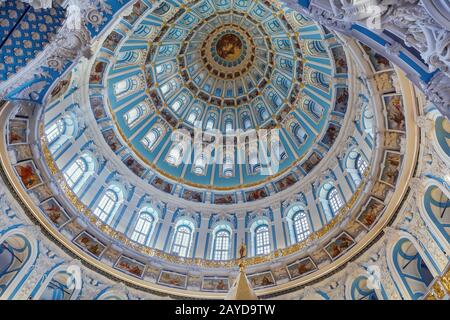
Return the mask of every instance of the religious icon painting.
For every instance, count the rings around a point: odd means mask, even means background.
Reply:
[[[145,268],[145,264],[128,257],[122,255],[119,258],[116,262],[114,266],[114,268],[122,271],[135,277],[142,278],[144,273]]]
[[[372,197],[369,198],[369,199],[358,216],[357,221],[363,225],[366,229],[370,229],[376,222],[382,214],[383,210],[384,212],[385,207],[384,203],[380,200],[376,198]]]
[[[279,180],[274,183],[278,191],[282,191],[296,183],[298,180],[293,173],[288,175]]]
[[[22,162],[15,165],[14,166],[15,170],[17,173],[20,179],[20,181],[24,188],[28,189],[28,190],[33,188],[41,184],[42,180],[37,170],[33,161],[29,160],[29,161]]]
[[[28,143],[28,137],[27,133],[28,127],[28,120],[26,119],[11,119],[10,121],[9,119],[8,136],[8,144],[11,145],[24,144]]]
[[[254,289],[258,289],[272,286],[276,285],[276,282],[271,271],[264,271],[266,272],[262,272],[253,274],[247,276],[249,282]]]
[[[59,228],[69,221],[69,217],[65,211],[55,198],[54,199],[53,197],[48,199],[41,203],[39,207],[45,215],[55,226]]]
[[[73,241],[76,245],[86,252],[98,259],[102,255],[106,248],[106,246],[92,235],[85,231],[82,231]]]
[[[404,107],[402,97],[402,95],[398,94],[383,95],[383,100],[385,119],[388,130],[391,130],[405,132],[406,130],[406,123],[404,111]]]
[[[37,196],[39,202],[42,202],[46,200],[51,197],[52,197],[53,193],[53,192],[46,184],[42,184],[32,189],[34,190],[30,191]]]
[[[214,194],[214,204],[227,204],[236,203],[236,199],[235,194]]]
[[[288,272],[289,277],[291,280],[304,276],[317,270],[317,267],[313,260],[309,257],[304,257],[306,258],[301,259],[290,264],[286,267]]]
[[[329,148],[333,145],[339,134],[340,130],[340,126],[337,126],[339,125],[333,123],[329,123],[329,125],[322,139],[321,138],[321,143],[325,145]]]
[[[313,151],[306,161],[304,161],[301,165],[302,168],[305,172],[307,174],[313,170],[323,158],[323,156],[317,152],[315,151]]]
[[[346,233],[347,232],[342,232],[339,236],[328,244],[324,249],[329,256],[333,260],[337,259],[350,249],[355,243],[351,236]]]
[[[229,288],[229,281],[228,277],[203,276],[201,289],[202,291],[217,292],[228,292]]]
[[[187,285],[187,276],[188,275],[170,271],[162,270],[159,276],[157,283],[160,284],[167,286],[179,288],[186,289]]]

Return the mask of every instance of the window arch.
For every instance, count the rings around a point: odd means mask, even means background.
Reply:
[[[194,122],[199,119],[201,114],[201,109],[198,107],[194,107],[190,112],[187,118],[187,121],[192,124],[196,123]]]
[[[230,133],[233,131],[233,121],[231,116],[228,116],[224,122],[225,132],[229,134]]]
[[[352,301],[353,300],[378,300],[377,294],[374,288],[369,288],[368,283],[369,279],[365,276],[359,276],[352,282],[350,291]]]
[[[319,104],[308,98],[304,98],[302,106],[303,108],[308,114],[312,115],[313,119],[313,120],[318,121],[323,115],[324,111],[324,107]]]
[[[366,105],[363,110],[362,115],[362,123],[364,131],[368,134],[373,138],[374,134],[373,130],[374,124],[374,116],[372,108],[367,104]]]
[[[311,234],[311,230],[305,210],[300,205],[295,205],[289,209],[287,216],[291,221],[291,227],[293,238],[296,242],[300,242],[307,239],[310,234]]]
[[[183,110],[186,105],[187,105],[189,101],[188,94],[187,96],[186,92],[183,92],[174,99],[170,105],[173,111],[177,112]]]
[[[130,64],[138,61],[141,55],[141,52],[139,51],[125,51],[119,53],[117,59],[117,64]]]
[[[157,218],[157,214],[155,210],[150,206],[146,206],[140,210],[138,219],[137,220],[133,231],[130,239],[144,245],[148,245],[150,238],[156,224]]]
[[[137,90],[139,86],[139,82],[140,82],[137,76],[132,76],[132,77],[118,81],[118,82],[114,83],[113,88],[114,93],[117,98],[121,98],[127,95],[129,95],[133,93]]]
[[[290,130],[294,137],[296,142],[301,145],[304,144],[308,137],[306,130],[301,127],[300,124],[294,121],[290,125]]]
[[[225,225],[220,225],[215,228],[214,235],[213,255],[212,253],[213,260],[217,260],[219,261],[226,260],[230,259],[231,239],[231,232],[229,227]]]
[[[156,74],[158,77],[161,76],[173,74],[174,67],[172,63],[168,62],[164,62],[166,63],[162,63],[156,66],[155,69]]]
[[[178,78],[175,78],[171,79],[159,87],[163,96],[168,96],[169,94],[172,95],[179,89],[180,85],[179,79]]]
[[[207,156],[203,153],[196,158],[194,162],[193,169],[194,173],[198,175],[205,175],[207,170],[206,171],[207,165]]]
[[[76,122],[73,114],[69,113],[64,115],[60,118],[54,121],[46,127],[45,131],[45,135],[48,143],[50,151],[53,153],[55,152],[66,143],[69,139],[75,135],[76,127]]]
[[[251,128],[252,127],[252,123],[249,115],[248,112],[243,112],[241,115],[242,125],[244,130],[247,130]]]
[[[122,189],[116,185],[110,185],[107,189],[103,194],[97,206],[94,211],[94,214],[101,220],[106,223],[110,222],[115,214],[119,208],[124,198]]]
[[[234,157],[234,153],[229,153],[224,155],[224,162],[222,168],[222,172],[224,177],[229,177],[233,176]]]
[[[191,245],[194,230],[194,226],[191,221],[183,220],[177,226],[175,230],[172,246],[171,253],[178,256],[182,257],[186,257],[188,256]]]
[[[340,208],[344,205],[344,202],[342,198],[335,187],[334,187],[328,192],[327,199],[328,201],[333,214],[336,214]]]
[[[66,181],[69,186],[76,194],[80,189],[86,182],[90,176],[94,173],[95,169],[95,161],[93,157],[89,153],[85,153],[78,158],[74,161],[73,161],[71,165],[64,170],[63,174]]]
[[[214,113],[210,113],[207,119],[205,127],[206,130],[212,130],[214,128],[216,121],[217,115]]]
[[[165,161],[171,165],[176,166],[180,165],[185,155],[185,151],[186,145],[182,142],[177,142],[172,145],[172,146],[166,157]]]

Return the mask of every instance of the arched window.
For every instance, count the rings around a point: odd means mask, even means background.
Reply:
[[[214,240],[213,259],[219,261],[224,260],[229,260],[231,241],[231,234],[229,230],[224,226],[220,226],[216,228],[216,230]]]
[[[349,153],[347,158],[346,161],[346,169],[352,178],[356,186],[358,186],[361,182],[365,172],[368,167],[368,163],[363,156],[360,151],[356,149],[352,149]]]
[[[63,174],[66,181],[69,187],[76,193],[78,193],[82,187],[95,171],[95,161],[91,154],[85,153],[75,160],[68,168],[64,170]]]
[[[61,118],[51,124],[45,131],[46,137],[49,144],[50,144],[60,137],[65,131],[66,129],[66,125],[65,120]]]
[[[351,299],[354,300],[378,300],[377,294],[374,288],[368,286],[369,280],[366,276],[358,276],[353,282],[351,286]]]
[[[127,51],[119,53],[117,60],[117,64],[130,64],[136,62],[140,57],[140,52],[138,51]]]
[[[2,235],[7,237],[0,244],[0,300],[5,300],[10,299],[13,295],[13,289],[17,288],[30,271],[35,261],[36,254],[34,249],[28,238],[21,234],[11,234],[7,231]]]
[[[157,144],[158,140],[163,136],[163,130],[159,125],[155,125],[157,126],[152,127],[143,138],[141,141],[144,146],[149,150],[152,151]]]
[[[154,227],[156,220],[157,215],[155,211],[152,207],[145,207],[139,212],[139,217],[136,223],[135,227],[131,236],[131,240],[132,240],[144,245],[147,245]]]
[[[186,93],[183,93],[181,94],[175,98],[175,99],[170,105],[171,108],[176,112],[177,112],[183,109],[187,104],[189,100],[189,99]]]
[[[83,158],[79,157],[81,158],[76,159],[64,172],[64,176],[67,182],[67,183],[71,188],[75,186],[81,179],[83,175],[87,170],[87,165]]]
[[[336,214],[340,208],[344,205],[344,202],[338,191],[334,186],[328,193],[327,198],[330,207],[334,215],[335,214]]]
[[[193,224],[187,223],[180,223],[177,227],[175,232],[171,250],[172,254],[177,255],[181,257],[187,257],[190,247],[192,238],[193,230]]]
[[[263,121],[267,120],[270,116],[265,107],[260,107],[258,110],[261,120]]]
[[[315,102],[311,99],[306,98],[303,100],[303,104],[302,106],[305,111],[306,112],[311,115],[312,115],[313,120],[317,121],[322,117],[324,110],[324,108],[319,104]]]
[[[310,228],[306,214],[304,210],[302,210],[298,207],[294,207],[294,211],[297,208],[299,209],[294,213],[292,217],[293,223],[293,227],[296,240],[298,242],[305,240],[309,235],[311,233]]]
[[[363,176],[365,172],[368,167],[368,163],[367,162],[362,156],[363,155],[358,155],[357,159],[356,160],[356,167],[360,176],[362,177]]]
[[[207,160],[205,154],[200,154],[202,155],[198,156],[194,163],[194,173],[198,175],[205,175],[206,173]]]
[[[94,209],[94,214],[101,220],[107,224],[112,218],[117,211],[123,199],[123,194],[121,188],[116,185],[110,185],[104,193],[101,198],[95,210]]]
[[[324,213],[327,221],[331,220],[343,205],[344,205],[344,201],[342,197],[335,186],[330,182],[326,182],[319,190],[319,198],[321,202]]]
[[[171,79],[161,86],[160,89],[163,96],[165,96],[170,92],[171,96],[172,95],[177,91],[179,87],[179,83],[178,79]]]
[[[212,130],[214,127],[216,120],[216,114],[212,113],[208,116],[208,120],[207,118],[205,129],[208,130]]]
[[[249,114],[247,112],[243,112],[245,113],[242,113],[241,117],[244,130],[246,130],[250,129],[252,125],[251,122]]]
[[[255,251],[256,255],[262,255],[269,254],[270,250],[270,240],[269,229],[268,225],[264,224],[255,228]]]
[[[301,145],[302,144],[307,140],[308,136],[308,135],[304,129],[296,122],[292,122],[290,126],[291,131],[294,136],[295,140]]]
[[[157,76],[161,76],[165,74],[171,74],[173,69],[173,67],[171,63],[163,63],[158,65],[157,65],[155,69],[156,73]]]
[[[233,130],[233,120],[231,118],[227,118],[225,121],[225,132],[227,133],[231,133]]]

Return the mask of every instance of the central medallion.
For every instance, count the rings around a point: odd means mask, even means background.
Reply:
[[[220,57],[226,61],[232,62],[239,58],[242,52],[242,47],[243,45],[241,39],[237,36],[231,33],[227,33],[219,38],[216,45],[216,49],[217,53]]]

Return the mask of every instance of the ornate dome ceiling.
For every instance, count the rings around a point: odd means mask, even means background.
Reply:
[[[166,192],[179,195],[187,200],[220,204],[236,203],[240,198],[251,201],[266,197],[270,193],[283,190],[309,173],[308,157],[323,158],[337,137],[346,109],[348,94],[345,83],[346,67],[345,55],[340,45],[332,49],[337,59],[333,62],[331,50],[326,49],[326,37],[322,28],[289,9],[282,9],[273,3],[237,2],[211,5],[208,1],[196,1],[186,5],[174,7],[166,3],[151,13],[142,12],[131,33],[118,28],[106,39],[91,72],[90,85],[95,116],[100,124],[110,114],[115,121],[115,129],[104,132],[105,137],[116,155],[128,153],[127,164],[134,173]],[[260,174],[262,159],[253,159],[247,150],[249,136],[256,134],[255,129],[280,129],[280,166],[278,172],[270,177]],[[213,150],[206,154],[198,156],[188,150],[179,150],[165,138],[177,129],[184,129],[194,138],[194,127],[205,129],[203,145]],[[108,99],[103,102],[109,107],[100,111],[97,87],[107,86]],[[341,81],[340,89],[330,84],[336,62],[338,64]],[[226,149],[218,133],[226,134],[237,142],[233,149]],[[242,193],[245,188],[260,186],[257,192]],[[182,191],[176,189],[177,184],[192,187]],[[152,40],[147,48],[149,36]]]

